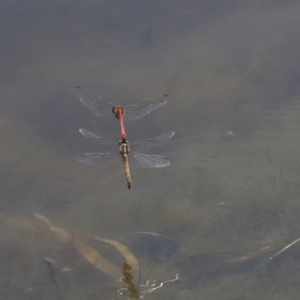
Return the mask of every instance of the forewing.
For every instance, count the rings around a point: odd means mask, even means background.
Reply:
[[[79,161],[77,162],[83,163],[89,165],[94,165],[100,162],[105,159],[113,156],[115,154],[109,153],[84,153],[80,155],[77,160]]]
[[[136,149],[146,149],[159,146],[163,144],[165,142],[172,138],[175,134],[174,132],[166,132],[155,137],[137,142],[131,144],[131,149],[135,150]]]
[[[108,146],[109,147],[113,150],[114,148],[117,152],[117,147],[118,143],[109,139],[102,137],[99,136],[87,130],[82,128],[83,129],[79,129],[79,132],[87,139],[96,145],[104,146]]]
[[[170,165],[170,162],[168,158],[162,156],[152,155],[146,155],[138,153],[133,153],[133,157],[135,158],[138,163],[139,168],[140,167],[147,168],[154,168],[165,167]]]
[[[90,110],[96,115],[100,117],[104,118],[108,116],[113,115],[112,110],[114,104],[108,101],[104,100],[88,91],[81,88],[81,87],[77,86],[70,90],[75,96],[79,97],[80,101]]]
[[[154,97],[144,100],[137,104],[133,104],[127,105],[125,107],[125,113],[124,120],[127,121],[131,121],[139,119],[146,115],[165,104],[167,102],[166,98],[169,95],[165,94],[158,96]]]

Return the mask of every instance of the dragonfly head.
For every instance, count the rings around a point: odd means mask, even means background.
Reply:
[[[125,144],[129,145],[129,143],[127,139],[121,139],[119,142],[119,147],[121,144]]]

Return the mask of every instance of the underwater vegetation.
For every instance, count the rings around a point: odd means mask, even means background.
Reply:
[[[21,229],[24,234],[33,234],[40,238],[41,234],[48,238],[51,234],[54,242],[51,247],[45,245],[47,255],[38,258],[46,267],[43,272],[48,274],[49,284],[53,286],[55,297],[59,299],[64,299],[67,285],[71,282],[74,274],[79,275],[90,267],[99,273],[100,277],[93,272],[88,278],[96,277],[99,282],[89,283],[87,291],[95,291],[88,299],[95,299],[101,295],[113,299],[141,299],[150,294],[165,291],[172,295],[172,291],[192,292],[215,282],[223,282],[226,286],[227,293],[223,299],[238,299],[239,295],[253,283],[253,279],[268,268],[280,268],[283,258],[295,258],[297,250],[296,246],[300,240],[300,237],[280,244],[267,245],[249,253],[238,253],[227,251],[216,253],[193,253],[180,245],[179,241],[166,236],[150,232],[138,232],[129,234],[117,240],[104,238],[84,232],[74,233],[53,224],[48,218],[41,214],[35,212],[33,219],[23,220],[2,215],[0,219],[3,226],[12,228],[16,231]],[[3,300],[10,289],[10,281],[5,281],[1,285]],[[231,288],[228,290],[227,282],[233,277],[238,277],[238,285],[230,283]],[[57,257],[57,253],[51,249],[57,247],[64,258]],[[32,284],[32,292],[39,289]],[[98,243],[103,244],[100,248]],[[81,270],[79,274],[76,269]]]

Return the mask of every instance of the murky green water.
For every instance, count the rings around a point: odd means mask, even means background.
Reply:
[[[123,299],[129,296],[116,293],[125,284],[112,277],[115,267],[104,269],[97,255],[101,255],[121,272],[124,258],[116,247],[94,239],[95,236],[121,242],[128,247],[140,262],[140,279],[135,275],[135,285],[144,284],[151,279],[164,284],[146,295],[146,299],[299,299],[299,244],[290,245],[299,238],[299,181],[299,98],[299,3],[295,1],[176,1],[34,1],[2,1],[0,26],[2,41],[0,47],[1,108],[0,117],[1,148],[0,155],[1,218],[0,237],[0,299]],[[99,152],[103,151],[83,139],[77,129],[84,128],[115,141],[119,141],[119,126],[116,121],[99,119],[83,106],[69,91],[76,84],[118,104],[137,102],[144,98],[166,93],[171,94],[167,104],[140,120],[125,124],[129,142],[133,142],[175,130],[176,137],[148,154],[167,156],[171,161],[170,167],[158,169],[132,169],[132,190],[128,191],[121,159],[93,167],[79,164],[76,158],[83,152]],[[34,213],[44,216],[50,223],[37,218]],[[280,250],[292,245],[273,258]]]

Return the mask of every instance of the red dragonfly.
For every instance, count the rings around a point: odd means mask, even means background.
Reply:
[[[71,89],[72,93],[79,97],[80,101],[97,116],[103,118],[113,115],[119,120],[120,124],[121,132],[121,136],[125,141],[127,137],[123,121],[131,121],[139,119],[156,109],[163,105],[167,102],[165,98],[168,97],[168,94],[164,94],[160,96],[153,97],[142,101],[136,104],[131,104],[123,106],[112,103],[97,96],[86,90],[85,90],[78,86],[75,86],[75,88]]]
[[[138,167],[149,168],[156,168],[169,166],[170,162],[168,158],[162,156],[154,155],[148,155],[139,153],[135,153],[131,152],[129,147],[129,143],[126,139],[122,139],[119,143],[97,135],[85,129],[79,129],[79,131],[82,135],[93,143],[105,147],[109,147],[106,149],[110,152],[100,153],[85,153],[79,156],[78,161],[90,165],[94,165],[102,161],[107,158],[111,157],[116,156],[120,154],[122,158],[124,164],[128,189],[131,189],[131,178],[129,166],[129,157],[134,158],[134,162]],[[166,132],[155,137],[137,142],[131,144],[131,148],[135,150],[141,149],[145,149],[153,147],[159,146],[168,140],[172,138],[175,134],[174,132]]]

